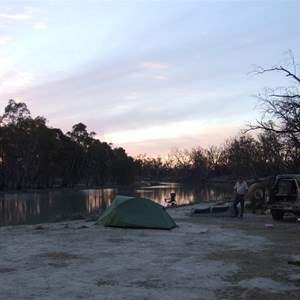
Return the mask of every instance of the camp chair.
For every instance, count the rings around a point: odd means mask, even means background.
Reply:
[[[175,205],[176,201],[176,193],[172,192],[174,193],[170,193],[170,198],[165,198],[165,202],[170,205]]]

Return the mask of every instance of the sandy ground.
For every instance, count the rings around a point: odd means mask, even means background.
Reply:
[[[288,218],[280,222],[273,221],[270,215],[258,215],[246,214],[243,220],[230,218],[225,214],[203,215],[188,216],[191,206],[176,208],[167,210],[175,220],[179,227],[169,231],[159,230],[141,230],[109,228],[82,220],[47,224],[1,227],[0,291],[0,299],[171,299],[276,299],[300,299],[300,266],[288,264],[288,260],[300,260],[300,233],[297,229],[295,218]]]

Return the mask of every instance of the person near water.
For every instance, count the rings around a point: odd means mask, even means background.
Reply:
[[[231,217],[238,217],[242,219],[243,217],[244,209],[245,195],[248,190],[248,186],[247,183],[242,176],[239,176],[237,182],[236,182],[234,187],[235,193],[235,199],[233,203],[234,215]],[[237,206],[240,202],[240,212],[239,214],[239,210]]]

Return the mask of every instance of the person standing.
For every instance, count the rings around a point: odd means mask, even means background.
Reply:
[[[248,186],[246,181],[244,180],[242,176],[239,176],[237,181],[235,184],[234,188],[236,195],[235,194],[235,199],[233,205],[234,213],[235,213],[232,217],[239,217],[241,220],[243,217],[244,209],[245,195],[248,190]],[[239,215],[239,210],[237,206],[238,204],[239,202],[240,204],[240,213]]]

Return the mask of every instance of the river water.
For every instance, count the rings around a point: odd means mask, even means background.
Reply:
[[[94,215],[100,215],[101,211],[110,205],[116,195],[122,195],[135,196],[148,198],[166,207],[165,198],[169,198],[171,193],[176,193],[176,201],[177,205],[183,205],[199,203],[212,200],[223,201],[232,200],[233,194],[233,189],[232,185],[225,184],[203,185],[187,185],[171,183],[160,183],[156,185],[150,185],[146,184],[133,188],[125,188],[85,189],[69,189],[15,193],[0,193],[0,226],[8,225],[31,224],[35,224],[59,221],[71,218],[77,218],[81,216]]]

